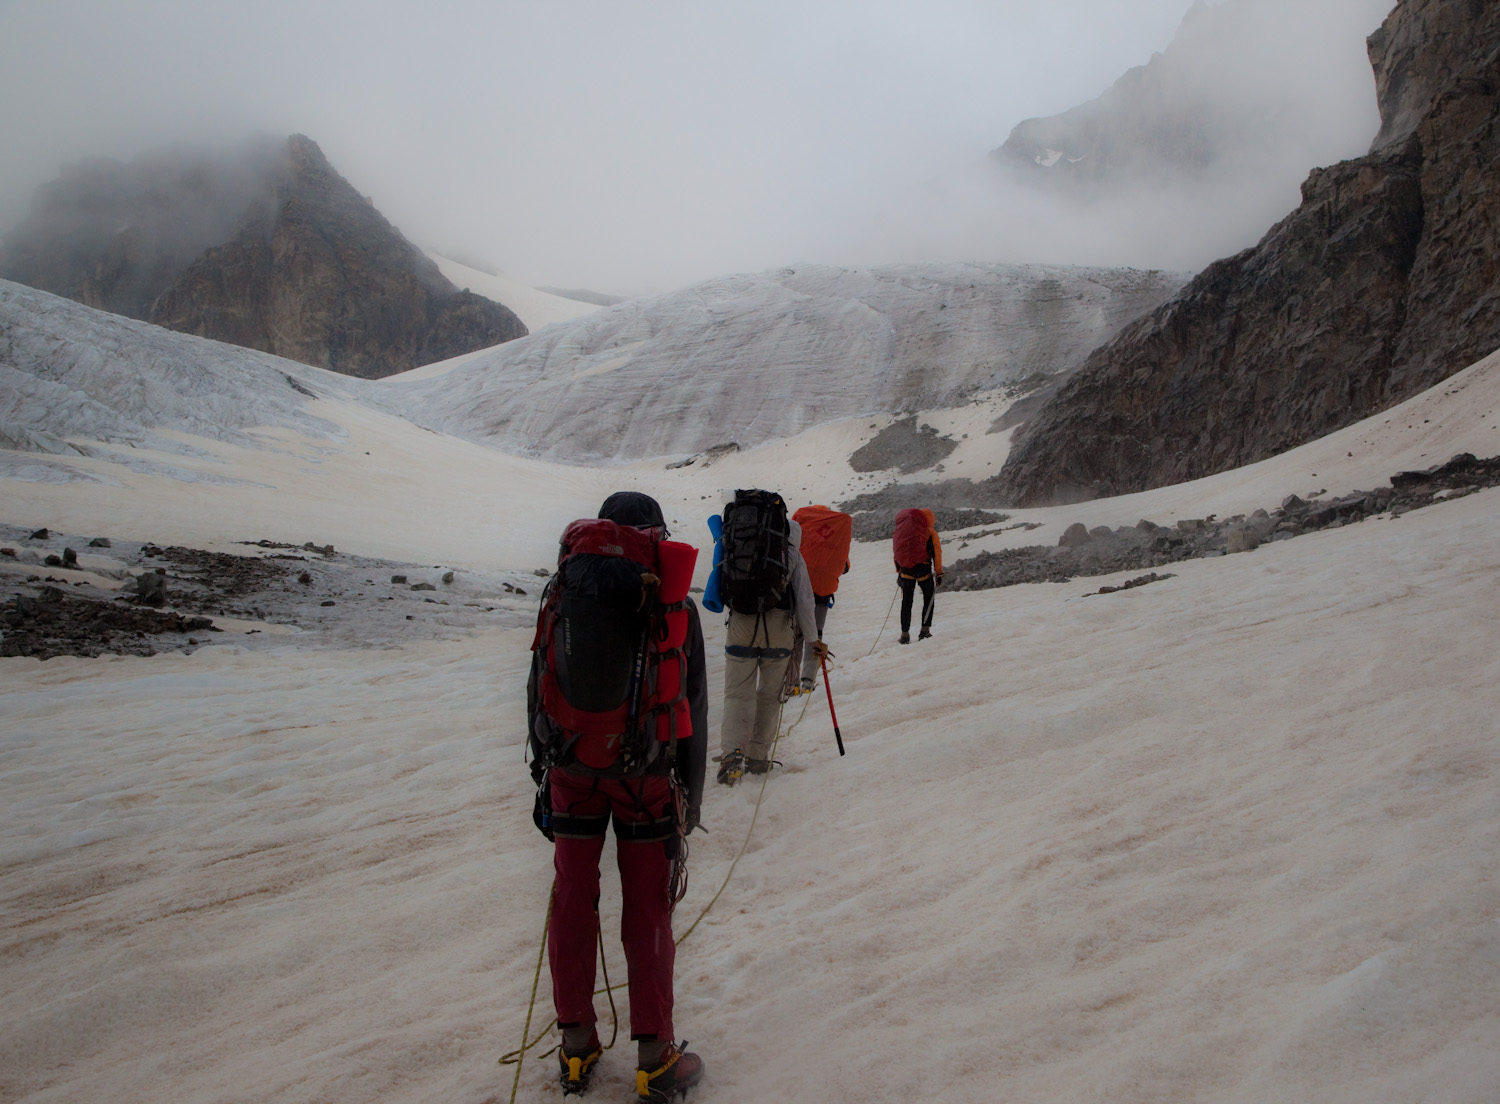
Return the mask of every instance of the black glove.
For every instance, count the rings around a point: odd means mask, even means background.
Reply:
[[[936,586],[942,586],[943,577],[941,573],[936,575]]]
[[[685,810],[684,817],[684,835],[690,835],[694,829],[701,828],[701,812],[699,806],[690,806]]]

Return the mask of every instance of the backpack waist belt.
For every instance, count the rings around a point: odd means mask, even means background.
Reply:
[[[725,650],[726,655],[736,658],[749,659],[788,659],[792,653],[791,649],[781,648],[756,647],[741,645],[726,645]]]

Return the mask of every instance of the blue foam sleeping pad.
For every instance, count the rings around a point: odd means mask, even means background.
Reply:
[[[706,585],[702,603],[704,608],[716,614],[723,611],[724,605],[720,593],[720,579],[723,556],[722,535],[723,524],[721,515],[712,515],[707,520],[709,530],[714,539],[714,546],[711,572]]]

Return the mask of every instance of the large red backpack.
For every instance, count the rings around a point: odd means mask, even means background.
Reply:
[[[903,569],[929,563],[931,556],[928,547],[929,536],[933,528],[931,511],[918,508],[908,508],[900,511],[896,514],[893,547],[895,561]]]
[[[639,776],[662,754],[673,755],[676,740],[691,735],[684,651],[690,621],[685,602],[697,553],[691,545],[656,538],[649,532],[601,518],[572,521],[562,536],[557,572],[544,591],[532,648],[540,657],[539,703],[557,737],[547,752],[549,764],[608,777]]]

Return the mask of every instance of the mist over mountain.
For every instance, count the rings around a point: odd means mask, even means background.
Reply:
[[[1273,181],[1297,184],[1309,166],[1359,149],[1378,123],[1359,43],[1390,9],[1390,0],[1331,0],[1315,5],[1302,0],[1231,0],[1214,6],[1195,0],[1171,44],[1144,64],[1128,71],[1098,98],[1055,116],[1025,120],[1014,127],[1005,143],[991,154],[993,160],[1024,184],[1082,200],[1098,200],[1137,189],[1226,188],[1238,194],[1237,182],[1249,175],[1263,186]],[[1357,65],[1363,80],[1336,80]]]
[[[143,155],[129,164],[106,160],[81,161],[38,190],[29,217],[0,244],[0,275],[98,308],[358,376],[376,378],[523,336],[527,329],[508,308],[457,288],[334,169],[313,140],[297,135],[283,141],[260,137],[230,151],[177,150]]]
[[[1364,42],[1392,7],[1392,0],[1232,0],[1213,6],[1193,3],[1168,46],[1126,71],[1114,70],[1103,93],[1060,113],[1016,122],[1014,115],[998,121],[1013,128],[1003,144],[964,168],[934,169],[927,182],[885,205],[866,233],[859,256],[895,260],[999,259],[1012,261],[1195,270],[1251,245],[1297,201],[1298,186],[1312,168],[1364,153],[1380,124]]]
[[[1495,79],[1500,43],[1500,7],[1475,0],[1404,0],[1369,41],[1383,126],[1368,155],[1315,171],[1303,185],[1303,204],[1269,231],[1258,246],[1211,265],[1170,301],[1098,349],[1021,433],[1000,477],[1003,499],[1018,503],[1087,498],[1179,482],[1260,460],[1371,415],[1445,378],[1500,346],[1500,296],[1496,292],[1500,234],[1493,213],[1500,170],[1500,89]]]

